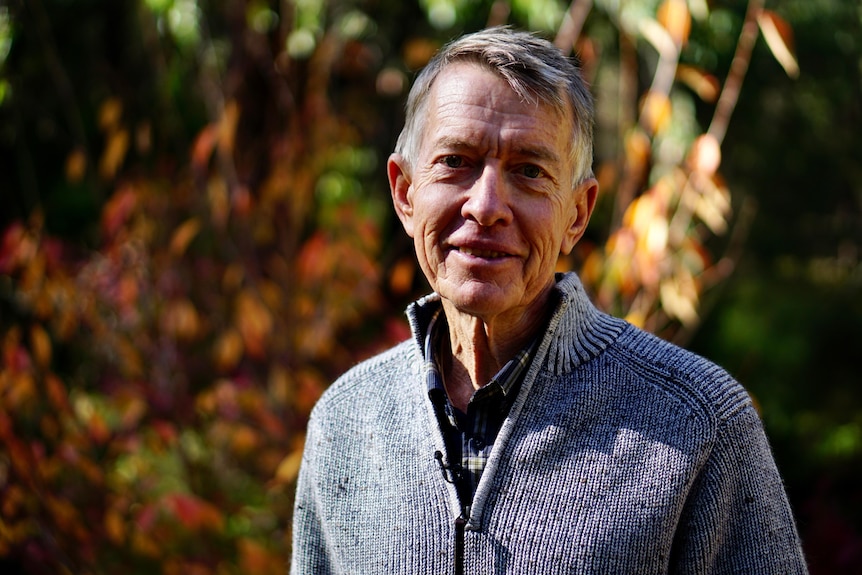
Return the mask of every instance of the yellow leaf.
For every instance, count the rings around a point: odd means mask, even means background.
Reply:
[[[661,282],[660,291],[660,297],[662,306],[669,316],[678,319],[685,325],[689,325],[697,321],[698,315],[696,310],[697,302],[697,294],[688,283],[678,276],[667,279]]]
[[[212,221],[220,228],[224,227],[230,213],[230,199],[227,184],[222,176],[214,176],[209,179],[207,187],[207,194]]]
[[[229,155],[233,153],[236,131],[240,115],[240,108],[237,101],[233,100],[226,104],[223,113],[219,126],[218,141],[218,147],[223,154]]]
[[[105,151],[103,153],[100,163],[100,175],[106,180],[113,179],[116,175],[126,156],[130,140],[128,130],[121,129],[111,133],[108,139]]]
[[[641,110],[642,123],[653,133],[658,133],[668,126],[670,122],[672,114],[672,108],[670,100],[666,95],[655,91],[650,91],[642,101]]]
[[[75,148],[66,159],[65,170],[66,179],[70,182],[75,183],[80,182],[86,173],[87,163],[87,158],[85,152],[80,148]]]
[[[699,195],[695,203],[695,213],[710,229],[715,234],[720,235],[725,233],[727,229],[727,223],[726,216],[729,212],[728,205],[714,201],[722,196],[710,195]]]
[[[646,318],[642,311],[638,310],[632,310],[626,315],[625,320],[635,326],[643,329],[645,325]]]
[[[296,480],[301,464],[303,453],[303,448],[301,445],[283,459],[276,470],[275,477],[278,482],[285,483],[290,483]]]
[[[99,125],[101,129],[107,132],[114,130],[118,125],[122,116],[123,107],[121,101],[117,98],[109,98],[100,106],[99,113]]]
[[[792,28],[789,24],[774,12],[762,9],[758,15],[758,23],[768,46],[773,55],[791,79],[799,76],[799,66],[795,54]]]
[[[648,135],[641,129],[635,128],[626,135],[624,145],[627,165],[636,173],[640,173],[647,167],[651,154],[651,141]]]

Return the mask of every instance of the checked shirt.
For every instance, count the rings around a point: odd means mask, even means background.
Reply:
[[[446,320],[441,308],[436,312],[428,326],[424,341],[428,393],[434,407],[447,447],[447,458],[464,505],[470,504],[500,428],[517,394],[526,369],[534,354],[535,342],[525,348],[514,357],[485,385],[474,392],[468,404],[466,414],[455,408],[448,399],[440,368],[440,339],[448,336]]]

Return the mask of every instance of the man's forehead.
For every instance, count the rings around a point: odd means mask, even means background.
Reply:
[[[510,143],[516,151],[554,161],[565,154],[570,144],[571,127],[571,115],[551,104],[540,101],[527,102],[512,88],[504,78],[487,67],[471,62],[456,62],[443,69],[431,89],[426,110],[425,142],[435,148],[446,148],[454,151],[475,146],[478,140],[488,136],[488,126],[514,138]]]

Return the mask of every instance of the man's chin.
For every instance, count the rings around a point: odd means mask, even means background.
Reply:
[[[482,282],[470,282],[455,289],[442,291],[439,295],[460,313],[482,318],[489,318],[504,313],[513,307],[512,285],[501,286]]]

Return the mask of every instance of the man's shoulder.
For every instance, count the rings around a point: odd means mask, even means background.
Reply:
[[[349,405],[365,400],[379,401],[382,396],[393,392],[396,387],[393,382],[406,383],[409,377],[419,373],[421,369],[420,361],[415,351],[415,343],[408,340],[398,344],[353,366],[336,379],[324,393],[318,402],[315,410],[331,409],[345,403]]]
[[[728,416],[751,404],[750,396],[741,384],[721,366],[709,359],[650,333],[630,325],[620,336],[616,343],[609,351],[620,364],[666,394],[695,403],[713,415],[721,418]]]

